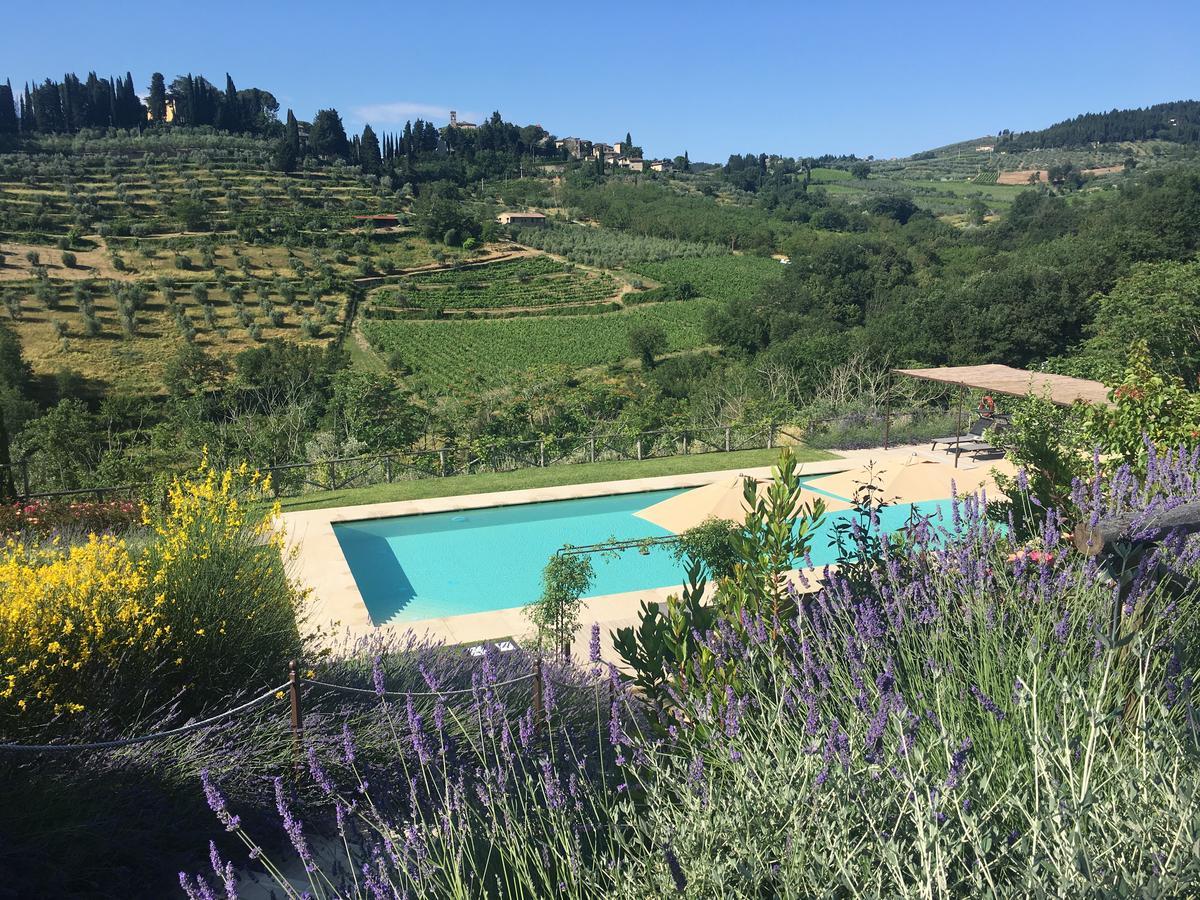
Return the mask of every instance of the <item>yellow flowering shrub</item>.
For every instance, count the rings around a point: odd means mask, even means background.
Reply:
[[[192,702],[217,697],[225,699],[248,686],[257,687],[286,677],[286,661],[300,651],[299,622],[303,597],[289,579],[282,535],[274,526],[279,504],[270,502],[270,480],[245,467],[218,472],[205,459],[195,473],[170,484],[164,510],[145,509],[145,519],[155,537],[143,555],[151,591],[162,598],[163,619],[172,625],[169,662],[174,671],[168,678]]]
[[[0,548],[0,732],[7,723],[40,724],[57,715],[94,711],[119,722],[129,710],[143,716],[174,702],[193,712],[285,678],[287,660],[302,650],[298,618],[304,598],[289,579],[282,536],[272,525],[279,508],[268,504],[269,482],[245,468],[217,472],[205,459],[199,470],[170,484],[163,509],[144,507],[142,516],[149,540],[137,553],[119,539],[90,537],[84,545],[31,547],[12,542]]]
[[[32,712],[38,718],[83,711],[95,690],[94,679],[105,677],[105,671],[120,660],[138,656],[155,656],[166,636],[157,604],[148,600],[147,577],[121,540],[92,537],[84,545],[30,549],[9,540],[0,554],[0,717]]]

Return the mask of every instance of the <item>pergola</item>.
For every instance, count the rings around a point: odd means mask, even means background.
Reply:
[[[1034,372],[1003,365],[984,365],[892,370],[894,374],[952,385],[959,387],[957,414],[957,433],[961,434],[963,425],[963,398],[967,389],[972,388],[1015,396],[1037,395],[1063,407],[1079,403],[1112,405],[1109,395],[1109,388],[1100,382],[1044,372]],[[889,401],[885,422],[885,447],[889,444],[891,410]],[[955,464],[959,461],[956,453]]]

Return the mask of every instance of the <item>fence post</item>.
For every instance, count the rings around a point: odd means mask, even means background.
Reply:
[[[774,422],[768,424],[768,441],[767,445],[768,449],[774,449],[775,431],[776,426]]]
[[[388,484],[392,483],[393,477],[392,462],[392,458],[390,454],[384,456],[385,479]]]
[[[535,662],[533,696],[533,707],[535,728],[539,726],[544,720],[543,674],[542,665],[542,660],[540,654],[536,658]]]
[[[21,461],[22,469],[22,474],[23,496],[28,499],[30,492],[29,461],[28,456],[24,456]]]
[[[682,455],[684,456],[688,455],[688,437],[685,431],[682,436]]]
[[[296,755],[296,766],[299,773],[302,756],[302,733],[303,729],[301,699],[299,684],[297,660],[293,659],[289,663],[289,670],[288,677],[289,687],[291,728],[293,739],[293,744]]]
[[[596,461],[595,444],[595,439],[594,435],[589,438],[589,462],[593,463]]]
[[[731,446],[731,430],[729,426],[726,426],[724,430],[725,431],[724,438],[724,446],[725,452],[730,452]]]
[[[638,461],[642,460],[643,447],[642,443],[642,439],[640,435],[637,439],[636,446],[636,456]]]
[[[546,463],[545,454],[545,443],[542,439],[539,443],[539,467],[545,467]]]
[[[334,491],[337,487],[335,462],[331,459],[328,464],[329,472],[329,488]]]
[[[439,449],[440,471],[440,476],[445,477],[447,473],[447,459],[446,448]]]

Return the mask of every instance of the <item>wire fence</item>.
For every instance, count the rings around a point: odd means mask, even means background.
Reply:
[[[937,436],[953,425],[942,412],[926,410],[909,410],[886,415],[867,413],[797,421],[695,428],[687,427],[632,433],[553,434],[530,440],[491,439],[449,444],[435,449],[407,449],[390,452],[259,466],[261,472],[271,476],[272,489],[277,498],[416,480],[587,463],[633,461],[766,449],[801,444],[814,448],[834,450],[876,446]],[[0,477],[6,477],[20,501],[93,501],[99,503],[120,499],[161,500],[154,483],[149,481],[110,486],[58,488],[59,475],[44,468],[34,456],[0,467]]]

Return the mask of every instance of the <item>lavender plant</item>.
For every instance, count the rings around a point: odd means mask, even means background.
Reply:
[[[378,708],[394,748],[392,768],[363,763],[351,730],[335,749],[328,734],[317,735],[300,784],[275,783],[278,812],[295,857],[291,868],[260,856],[254,866],[273,875],[284,896],[400,896],[737,897],[1039,895],[1078,896],[1184,896],[1200,890],[1199,738],[1194,711],[1200,542],[1178,535],[1105,564],[1072,549],[1062,524],[1133,513],[1135,531],[1162,510],[1200,498],[1200,451],[1160,453],[1150,448],[1143,476],[1123,467],[1107,478],[1077,479],[1069,510],[1046,509],[1032,543],[1018,546],[985,513],[985,498],[962,497],[945,520],[913,520],[899,539],[881,539],[872,515],[842,537],[858,568],[826,571],[818,588],[783,579],[785,534],[758,541],[750,528],[739,552],[758,560],[756,569],[740,563],[730,581],[756,604],[716,603],[682,669],[667,673],[660,704],[646,706],[617,670],[600,665],[596,632],[590,666],[547,671],[542,706],[524,688],[509,693],[490,660],[474,676],[467,698],[389,698],[383,668],[374,667]],[[257,855],[261,849],[213,784],[208,796],[219,818]],[[215,858],[204,887],[224,884],[225,862]],[[304,792],[320,798],[324,812],[297,813]],[[703,677],[702,656],[723,678]]]

